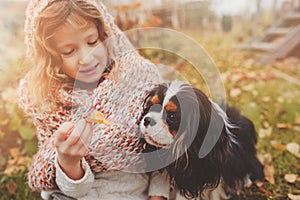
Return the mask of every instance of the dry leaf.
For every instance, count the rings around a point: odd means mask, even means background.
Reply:
[[[298,177],[298,175],[296,174],[286,174],[284,177],[284,178],[287,182],[292,183],[296,182],[296,181]]]
[[[270,197],[272,196],[272,193],[268,191],[262,187],[258,187],[260,188],[258,189],[266,195]]]
[[[245,91],[250,91],[254,89],[254,84],[249,84],[244,86],[241,88]]]
[[[263,138],[271,136],[272,131],[272,127],[270,127],[266,129],[261,128],[259,129],[258,134],[260,138]]]
[[[270,125],[266,120],[265,122],[264,120],[263,125],[265,128],[269,128],[270,126]]]
[[[255,98],[258,94],[258,91],[257,90],[253,90],[252,93],[252,94]]]
[[[240,96],[242,92],[241,89],[237,88],[233,88],[235,89],[231,89],[230,92],[230,97],[234,98]]]
[[[260,162],[264,165],[269,165],[271,164],[273,160],[271,154],[267,153],[268,154],[257,154],[257,157]]]
[[[18,158],[20,154],[20,149],[18,148],[11,148],[9,149],[10,155],[14,158]]]
[[[103,113],[99,111],[96,111],[92,113],[90,118],[88,118],[84,119],[88,122],[100,123],[101,125],[101,123],[109,125],[113,124],[113,123],[107,120],[106,119]]]
[[[290,194],[289,192],[288,197],[289,199],[294,200],[300,200],[300,195],[298,195]]]
[[[17,188],[17,184],[14,182],[13,182],[9,184],[8,187],[8,192],[11,194],[15,194]]]
[[[278,150],[282,150],[280,151],[286,150],[286,146],[274,140],[273,140],[270,142],[273,147]]]
[[[287,150],[294,155],[299,158],[300,158],[300,148],[299,144],[295,143],[288,143],[286,146]]]
[[[268,120],[271,120],[273,118],[273,114],[272,114],[267,111],[263,111],[263,113],[262,113],[264,117]]]
[[[291,124],[285,123],[278,123],[276,124],[277,128],[282,129],[288,129],[292,128]]]
[[[275,184],[274,173],[275,175],[275,170],[273,166],[269,165],[265,165],[264,169],[265,177],[268,182],[272,184]]]
[[[296,117],[293,123],[299,125],[300,125],[300,116]]]
[[[278,97],[277,100],[278,103],[284,103],[284,98],[282,97]]]
[[[262,99],[263,102],[270,102],[271,98],[268,96],[264,96]]]
[[[255,185],[258,187],[263,187],[265,183],[262,181],[255,181]]]
[[[237,82],[242,79],[243,79],[244,75],[239,73],[235,74],[232,74],[230,77],[230,81],[233,82]]]

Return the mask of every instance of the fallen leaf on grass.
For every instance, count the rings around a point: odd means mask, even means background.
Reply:
[[[254,84],[249,84],[244,86],[241,88],[245,91],[252,91],[254,88]]]
[[[288,143],[286,146],[287,150],[294,155],[299,158],[300,158],[300,148],[299,144],[295,143]]]
[[[278,103],[284,103],[284,101],[285,101],[283,97],[278,97],[277,100]]]
[[[300,125],[300,116],[296,117],[293,123],[299,125]]]
[[[262,101],[266,103],[271,101],[271,97],[269,96],[264,96],[262,99]]]
[[[263,187],[265,183],[262,181],[255,181],[255,184],[258,188]]]
[[[288,123],[277,123],[276,125],[278,129],[288,129],[292,128],[292,125]]]
[[[240,96],[242,92],[241,89],[237,88],[233,88],[235,89],[231,89],[230,92],[230,97],[234,98]]]
[[[273,166],[269,165],[265,165],[264,168],[265,177],[267,181],[271,184],[275,184],[274,173],[275,175],[275,170]]]
[[[263,138],[271,136],[272,131],[272,127],[270,127],[266,129],[260,128],[258,134],[260,138]]]
[[[297,181],[298,175],[296,174],[286,174],[284,177],[285,180],[290,183],[293,183]]]
[[[272,162],[273,161],[272,156],[272,155],[268,153],[266,154],[258,154],[257,157],[262,164],[265,165],[270,165]]]
[[[8,192],[11,194],[15,194],[17,188],[17,184],[14,182],[13,182],[9,184],[8,187]]]
[[[273,118],[273,114],[271,114],[271,113],[267,111],[263,111],[262,113],[264,118],[267,120],[271,120]]]
[[[271,146],[278,150],[281,150],[282,151],[286,150],[286,146],[274,140],[273,140],[269,143],[271,143]]]
[[[259,190],[263,193],[269,197],[273,196],[271,195],[273,194],[262,187],[259,187]]]
[[[10,155],[14,158],[18,158],[20,153],[20,149],[18,148],[11,148],[9,149]]]
[[[290,194],[289,192],[288,197],[289,199],[294,200],[300,200],[300,195],[298,195]]]
[[[235,83],[239,81],[244,78],[244,74],[237,73],[239,74],[232,74],[229,78],[231,82]]]

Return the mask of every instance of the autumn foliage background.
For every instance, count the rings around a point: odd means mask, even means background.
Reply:
[[[226,91],[228,103],[241,109],[243,113],[253,121],[256,127],[258,135],[258,157],[265,166],[266,182],[254,184],[236,195],[231,199],[300,199],[300,118],[300,65],[299,58],[291,57],[263,66],[255,63],[255,59],[258,55],[254,52],[233,50],[236,45],[251,38],[251,21],[241,21],[234,19],[231,29],[225,32],[220,25],[220,21],[212,21],[213,24],[192,24],[177,30],[194,39],[204,48],[214,61],[220,72]],[[25,3],[15,3],[4,0],[1,4],[0,36],[1,40],[0,49],[0,170],[0,199],[40,199],[39,194],[33,192],[28,188],[26,173],[31,160],[37,149],[37,141],[31,119],[25,116],[18,106],[18,98],[16,92],[18,82],[29,66],[28,62],[24,59],[23,30]],[[176,78],[176,71],[193,85],[205,90],[203,79],[196,74],[191,64],[172,53],[159,50],[144,49],[139,52],[155,63],[163,63],[171,69],[166,75],[169,79]],[[170,26],[160,15],[151,15],[145,23],[140,23],[132,19],[128,21],[120,18],[129,7],[114,7],[114,12],[119,14],[116,18],[118,24],[124,30],[136,27],[158,26],[165,27]],[[264,29],[271,24],[267,12],[262,18],[259,28],[262,34]],[[172,44],[174,41],[160,41]],[[132,5],[132,9],[140,7],[136,5]]]

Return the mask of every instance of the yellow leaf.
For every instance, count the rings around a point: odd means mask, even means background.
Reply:
[[[275,170],[273,166],[269,165],[265,165],[264,170],[266,180],[271,184],[275,184],[274,173],[275,175]]]
[[[234,98],[240,96],[242,92],[241,89],[237,88],[233,88],[235,89],[231,89],[230,92],[230,97]]]
[[[295,118],[294,123],[295,124],[296,124],[300,125],[300,116],[299,116]]]
[[[109,125],[113,124],[113,123],[105,119],[105,117],[103,113],[99,111],[96,111],[92,113],[91,118],[86,118],[85,120],[89,122],[102,123]]]
[[[267,153],[268,154],[258,154],[257,157],[259,160],[263,165],[270,165],[271,164],[273,160],[271,154]]]
[[[292,183],[296,182],[298,175],[294,174],[286,174],[284,177],[284,178],[287,182]]]
[[[270,102],[271,98],[268,96],[264,96],[262,99],[262,101],[268,103],[266,102]]]
[[[266,129],[260,128],[258,134],[260,138],[270,137],[269,136],[271,135],[272,131],[272,127],[270,127]]]
[[[243,74],[237,73],[238,74],[233,74],[230,76],[230,80],[233,82],[237,82],[243,78],[245,76]]]
[[[4,171],[4,174],[9,175],[7,176],[12,176],[13,175],[18,171],[18,167],[14,165],[9,165],[9,167],[8,165]]]
[[[285,101],[283,97],[278,97],[277,100],[278,103],[284,103],[284,101]]]
[[[253,84],[249,84],[244,86],[241,88],[245,91],[250,91],[254,89],[254,85]]]
[[[278,123],[276,124],[277,128],[282,129],[288,129],[292,128],[291,124],[285,123]]]
[[[266,120],[265,122],[264,120],[263,125],[265,128],[269,128],[270,126],[270,125]]]
[[[299,144],[295,143],[288,143],[286,146],[287,150],[294,155],[299,158],[300,158],[300,148]]]
[[[270,142],[273,147],[278,150],[282,150],[280,151],[286,150],[286,149],[285,145],[282,144],[274,140],[273,140]]]
[[[296,195],[289,193],[288,196],[289,199],[294,200],[300,200],[300,195]]]
[[[20,149],[18,148],[11,148],[9,149],[10,155],[14,158],[18,158],[20,153]]]

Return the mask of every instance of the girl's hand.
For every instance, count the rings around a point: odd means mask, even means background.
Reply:
[[[65,172],[68,177],[74,180],[78,180],[82,178],[84,174],[84,172],[81,166],[81,160],[85,155],[87,153],[88,149],[93,133],[92,128],[92,124],[87,122],[84,120],[80,120],[76,125],[69,122],[65,122],[55,133],[54,144],[57,150],[58,155],[57,156],[58,163],[63,171]]]

